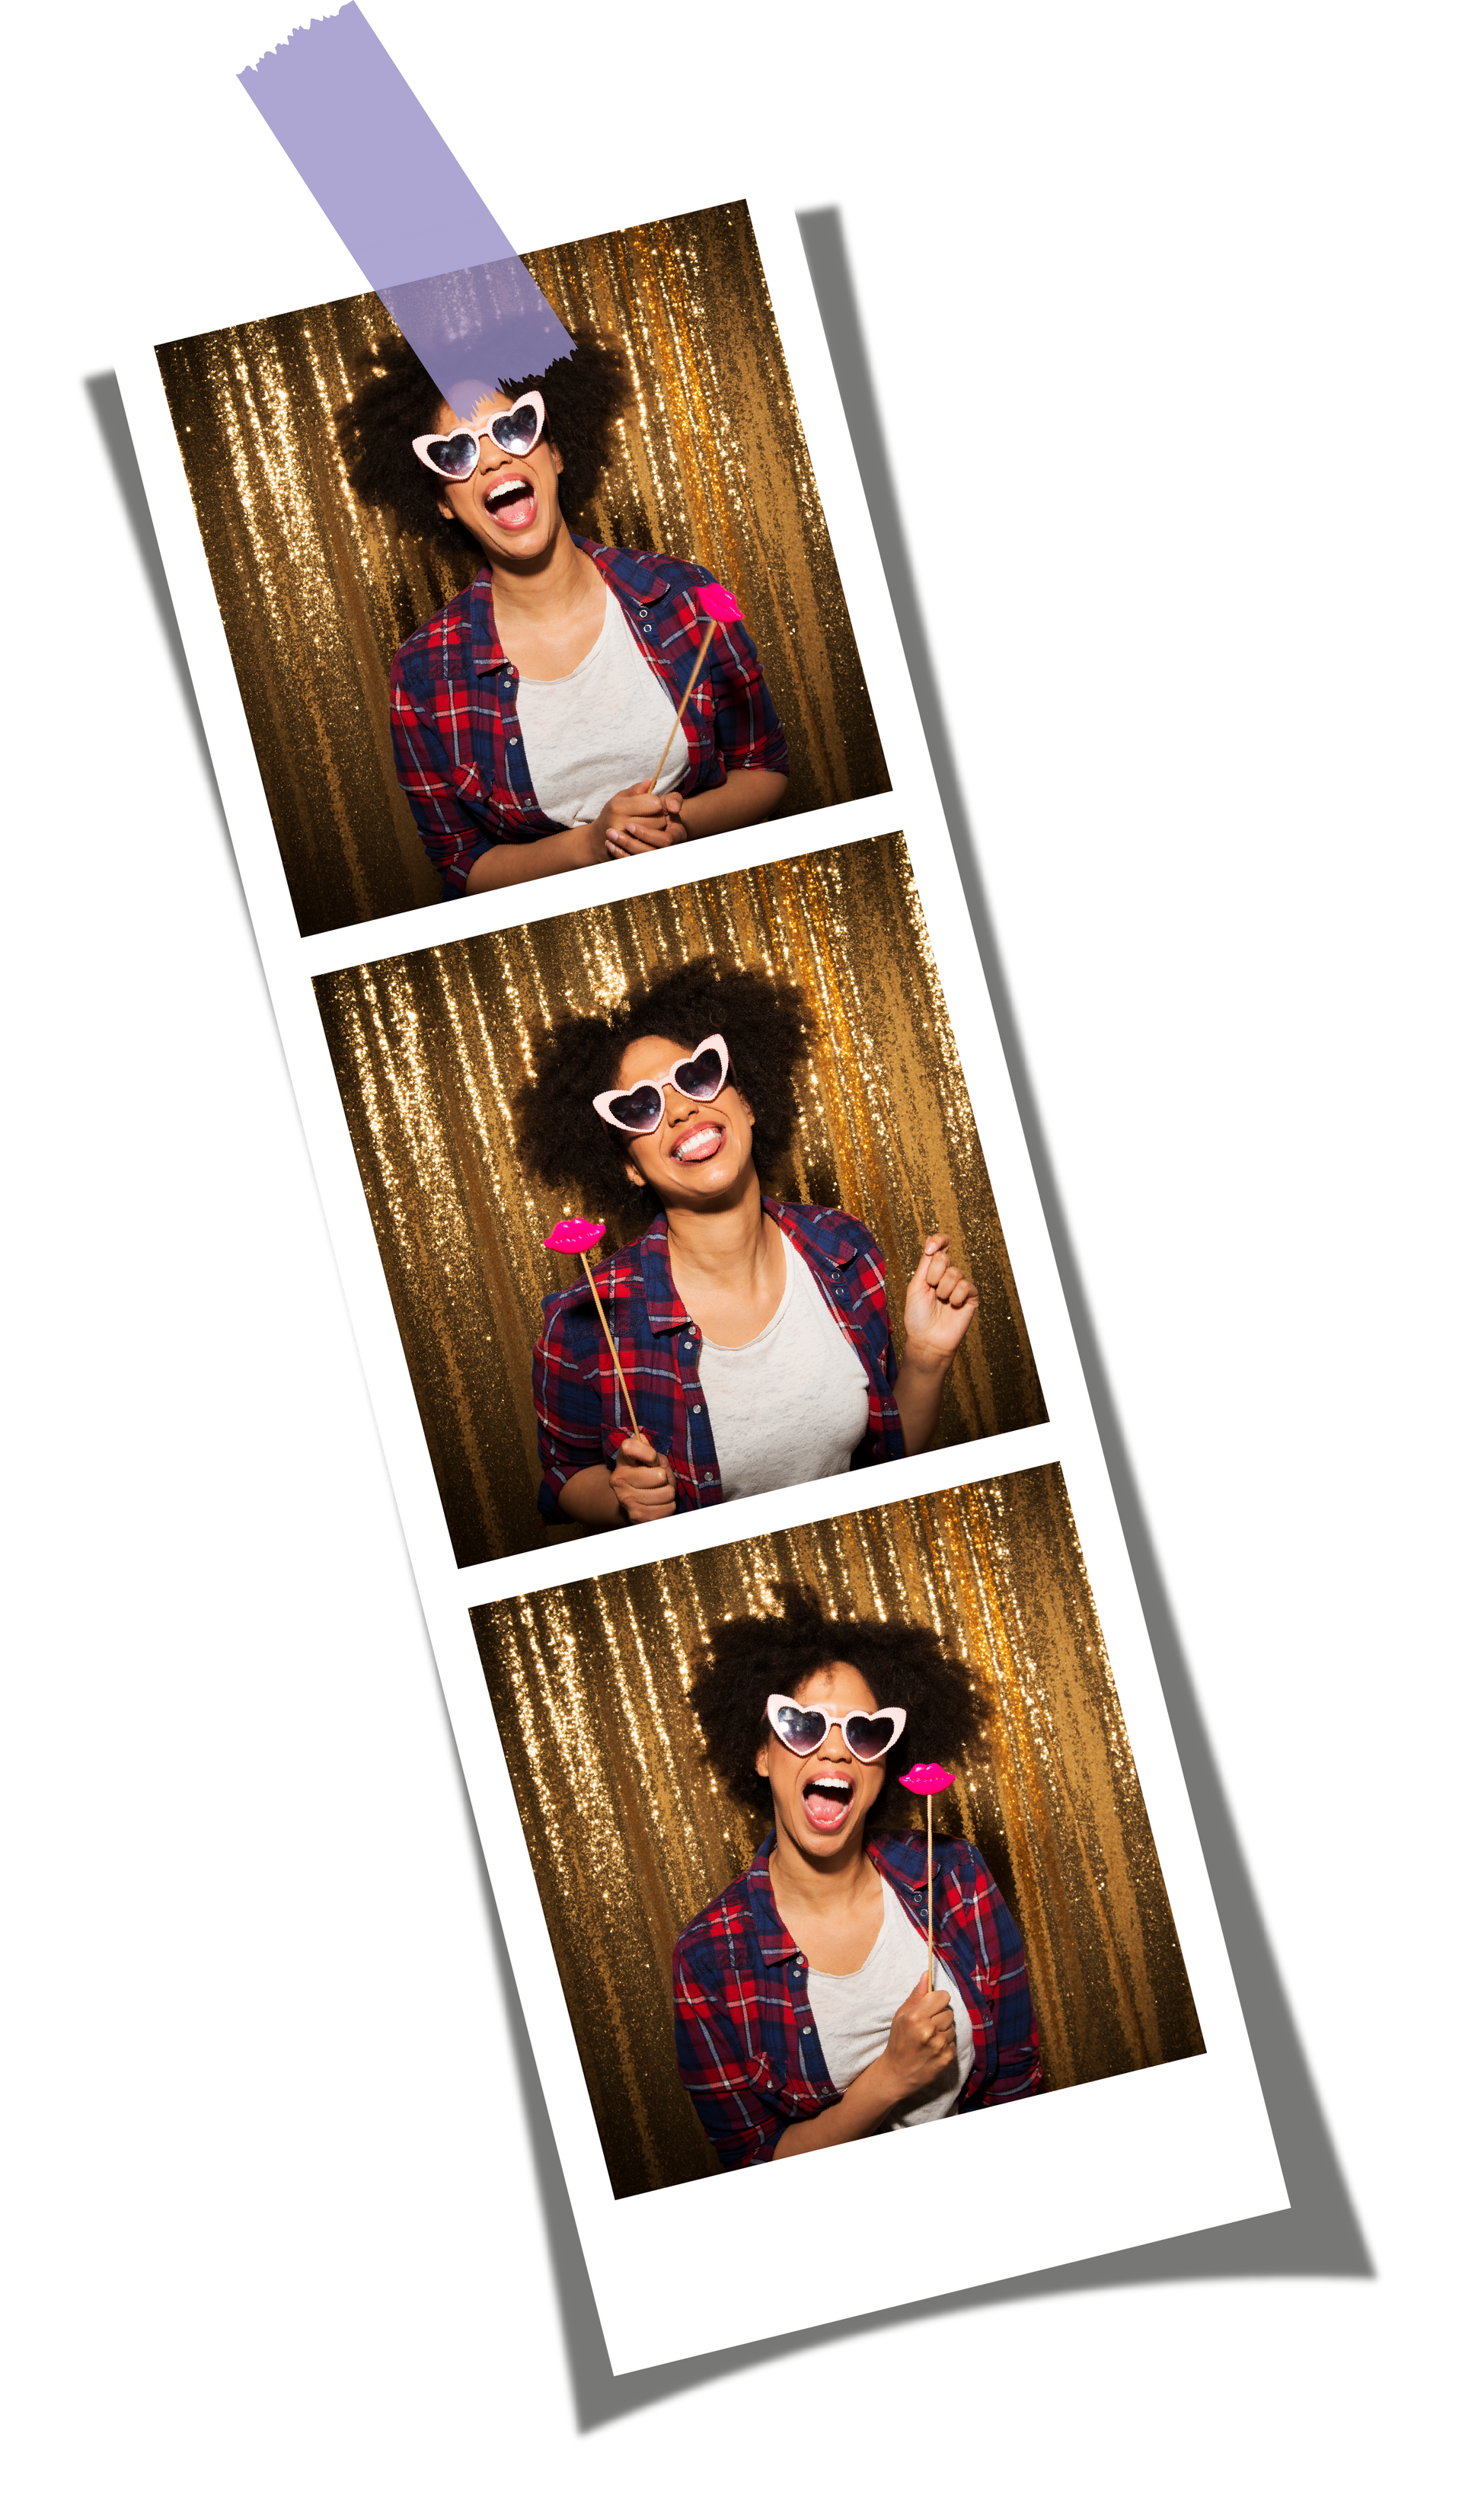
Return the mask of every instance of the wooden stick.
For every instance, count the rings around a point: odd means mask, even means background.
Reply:
[[[686,690],[677,712],[671,732],[649,784],[652,794],[697,679],[709,645],[717,625],[713,619],[707,622]]]
[[[602,1303],[589,1268],[587,1257],[582,1251],[579,1256],[603,1328],[618,1380],[631,1419],[633,1431],[638,1438],[641,1432]]]
[[[928,1907],[927,1928],[928,1938],[928,1992],[932,1994],[934,1990],[933,1898],[932,1793],[926,1797],[927,1826],[927,1885]]]

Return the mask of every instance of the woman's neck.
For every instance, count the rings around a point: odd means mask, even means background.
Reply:
[[[713,1207],[666,1207],[666,1224],[673,1279],[678,1285],[692,1280],[728,1292],[746,1292],[779,1264],[779,1232],[763,1210],[760,1181],[752,1169],[724,1201]]]
[[[603,582],[591,558],[577,546],[567,525],[560,517],[554,538],[536,558],[520,562],[493,551],[486,556],[491,569],[494,615],[500,641],[505,647],[504,628],[534,631],[547,622],[559,620],[565,611],[602,592]]]
[[[862,1822],[856,1838],[815,1860],[809,1857],[792,1841],[778,1834],[771,1856],[769,1868],[777,1907],[785,1922],[793,1915],[832,1922],[857,1907],[869,1895],[869,1876],[875,1869],[864,1846]]]

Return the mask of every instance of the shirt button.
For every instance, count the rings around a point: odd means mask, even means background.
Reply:
[[[516,737],[509,739],[509,746],[516,746],[519,741]]]
[[[702,1414],[702,1408],[701,1404],[693,1404],[693,1414]]]
[[[684,1343],[685,1350],[688,1352],[692,1349],[693,1343],[692,1339],[687,1338]]]

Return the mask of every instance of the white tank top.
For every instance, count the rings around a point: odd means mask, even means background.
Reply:
[[[808,1265],[784,1234],[785,1285],[775,1314],[754,1340],[734,1348],[703,1341],[699,1366],[725,1499],[742,1497],[846,1470],[868,1421],[867,1376],[856,1351],[838,1326]]]
[[[886,1876],[882,1877],[884,1919],[872,1950],[859,1971],[832,1975],[808,1967],[808,1997],[830,2079],[841,2092],[885,2050],[894,2015],[917,1983],[927,1984],[927,1947]],[[935,2084],[925,2086],[884,2121],[889,2128],[906,2128],[951,2114],[971,2069],[974,2046],[971,2016],[936,1951],[934,1985],[950,1994],[956,2037],[956,2057]]]
[[[603,625],[592,649],[568,676],[546,682],[519,676],[517,709],[529,773],[540,808],[565,828],[593,820],[614,794],[649,778],[671,733],[676,706],[640,649],[617,598],[606,584]],[[683,729],[678,727],[655,790],[662,794],[681,786],[690,762]]]

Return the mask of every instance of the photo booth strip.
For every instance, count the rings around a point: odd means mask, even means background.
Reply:
[[[573,355],[574,342],[353,0],[335,15],[312,22],[239,76],[246,91],[454,412],[464,417],[506,380],[540,375],[554,359]]]

